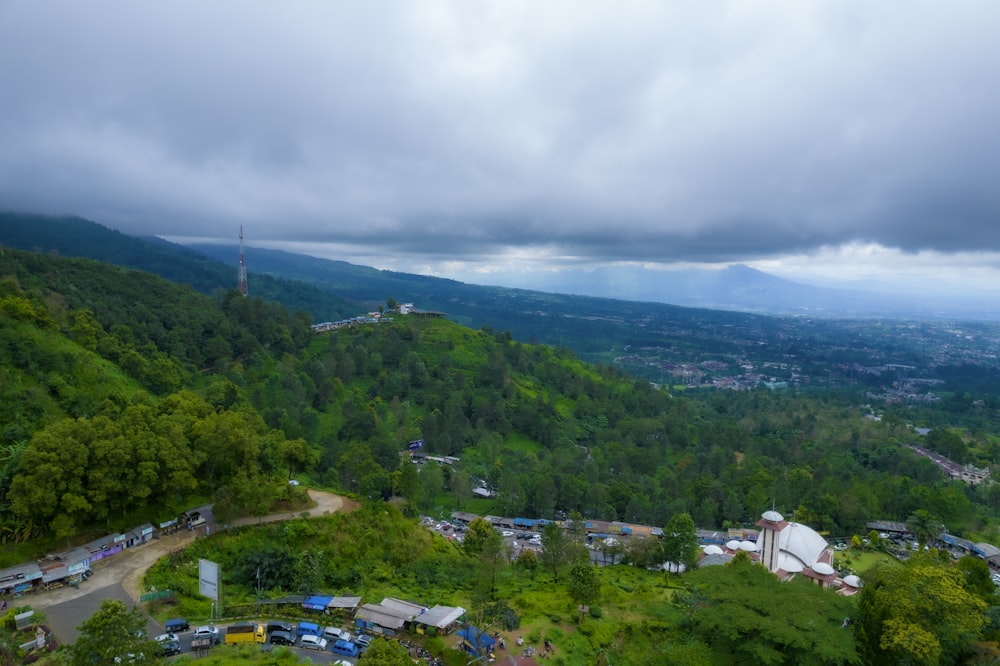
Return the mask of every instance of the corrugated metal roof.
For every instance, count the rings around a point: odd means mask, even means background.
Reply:
[[[376,624],[382,627],[393,629],[400,629],[407,621],[403,618],[385,613],[385,608],[379,605],[369,604],[365,604],[360,607],[355,614],[355,618]]]
[[[465,609],[458,607],[436,606],[415,618],[418,623],[439,628],[445,628],[452,624],[456,621],[465,613]]]

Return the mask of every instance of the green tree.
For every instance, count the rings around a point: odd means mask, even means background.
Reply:
[[[425,511],[433,507],[436,500],[444,488],[444,476],[442,468],[437,462],[430,461],[422,465],[419,472],[421,504]]]
[[[319,454],[308,446],[304,439],[299,438],[291,440],[283,440],[277,445],[282,464],[288,469],[288,478],[292,480],[298,471],[307,471],[316,465],[319,459]]]
[[[482,518],[474,518],[469,524],[463,539],[462,545],[465,552],[472,557],[478,557],[484,550],[487,542],[497,534],[496,530],[489,522]]]
[[[683,597],[688,606],[695,637],[713,648],[721,663],[790,664],[803,665],[858,664],[859,660],[852,635],[842,628],[843,619],[849,616],[853,606],[851,600],[831,593],[801,578],[783,582],[741,552],[744,557],[737,557],[725,566],[696,569],[683,579],[687,585],[687,595]]]
[[[451,475],[449,483],[449,488],[455,498],[456,504],[460,510],[463,508],[472,496],[472,486],[470,476],[462,469],[456,469]]]
[[[377,637],[372,640],[367,650],[358,660],[358,666],[412,666],[413,661],[405,647],[395,641]]]
[[[599,601],[601,584],[596,567],[588,563],[577,562],[570,569],[567,581],[567,588],[570,598],[579,605],[589,605]]]
[[[932,540],[937,538],[943,530],[943,526],[938,518],[925,509],[918,509],[912,513],[906,522],[907,529],[916,537],[921,550]]]
[[[322,588],[326,577],[326,554],[320,549],[310,549],[301,553],[296,562],[294,572],[294,584],[296,589],[303,594],[307,595],[315,592]]]
[[[482,542],[481,549],[477,556],[478,562],[478,584],[487,599],[494,600],[496,596],[498,582],[501,580],[509,565],[509,554],[507,544],[500,533],[492,529]]]
[[[561,527],[553,522],[545,524],[542,530],[542,547],[540,561],[542,567],[552,575],[557,583],[566,567],[581,557],[587,557],[586,549],[572,540]]]
[[[416,465],[407,461],[401,464],[399,469],[394,474],[394,482],[398,493],[403,497],[413,503],[417,498],[420,481]]]
[[[988,604],[992,605],[997,598],[996,587],[992,580],[989,565],[983,560],[977,557],[963,556],[955,563],[956,568],[962,573],[963,585],[970,592],[979,596]]]
[[[632,538],[625,549],[626,560],[636,566],[642,568],[659,567],[664,561],[662,543],[654,538]],[[607,540],[602,542],[601,548],[620,548],[622,544],[615,538],[611,543]]]
[[[677,513],[671,517],[664,530],[662,542],[662,552],[666,561],[682,565],[687,570],[693,569],[697,561],[699,548],[695,524],[689,513]]]
[[[140,660],[139,654],[150,660],[154,653],[155,644],[145,638],[146,619],[138,608],[133,608],[130,612],[123,602],[115,599],[106,599],[101,602],[99,610],[78,626],[80,634],[72,649],[72,663],[76,666],[91,666],[95,664],[112,666],[119,659],[125,662],[131,655]]]
[[[931,557],[918,555],[905,564],[880,567],[866,573],[866,583],[861,593],[854,624],[859,646],[871,663],[955,664],[968,654],[974,641],[978,639],[985,622],[986,602],[966,587],[966,576],[962,570]]]

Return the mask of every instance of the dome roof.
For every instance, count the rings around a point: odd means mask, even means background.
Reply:
[[[783,516],[778,512],[773,510],[769,510],[762,514],[762,518],[767,521],[776,523],[780,522],[784,520]]]
[[[845,584],[851,587],[859,588],[861,584],[860,578],[856,575],[852,574],[847,576],[843,579]]]
[[[816,562],[811,568],[815,573],[822,575],[829,575],[835,573],[834,568],[829,564],[825,562]]]
[[[757,544],[750,541],[745,540],[739,542],[738,546],[740,550],[751,552],[755,552],[757,549]]]
[[[740,546],[740,542],[734,539],[726,542],[726,548],[733,551],[739,550]]]
[[[707,555],[716,555],[723,554],[723,550],[717,545],[709,545],[703,548],[703,552]]]
[[[782,556],[790,556],[800,561],[803,565],[811,567],[818,561],[819,557],[828,546],[826,540],[815,531],[808,527],[799,523],[791,522],[779,533],[779,546]],[[787,567],[781,566],[787,571]]]
[[[804,567],[800,561],[792,557],[779,557],[779,568],[789,573],[798,573],[803,571]]]

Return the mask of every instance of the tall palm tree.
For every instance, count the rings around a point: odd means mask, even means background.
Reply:
[[[906,522],[908,530],[916,537],[921,550],[923,549],[930,540],[937,538],[944,531],[944,527],[940,520],[925,509],[918,509],[912,513]]]

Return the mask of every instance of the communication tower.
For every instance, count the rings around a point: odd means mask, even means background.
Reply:
[[[238,277],[238,288],[242,295],[247,296],[248,294],[248,286],[244,252],[243,235],[243,228],[241,224],[239,233],[240,243],[239,270]]]

